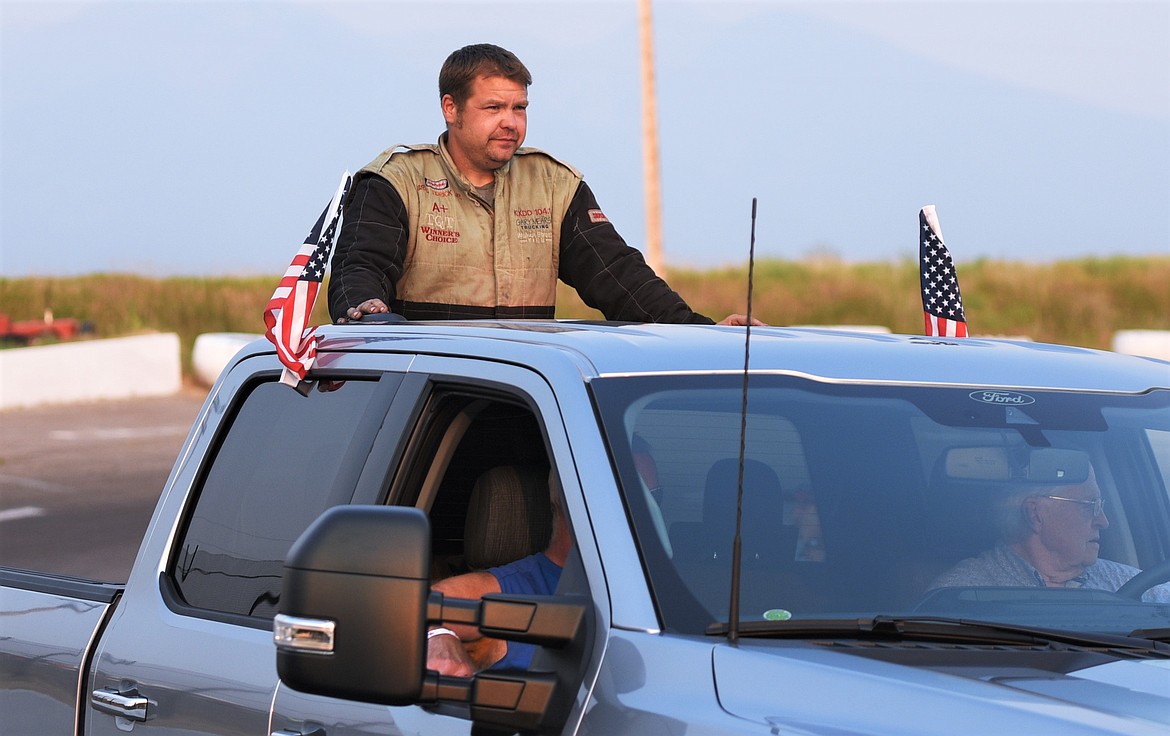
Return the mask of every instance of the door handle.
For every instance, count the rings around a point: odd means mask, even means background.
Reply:
[[[112,688],[101,688],[91,693],[91,702],[95,709],[111,715],[120,716],[133,721],[145,721],[152,717],[151,702],[146,698],[139,694],[137,688],[131,688],[123,692]]]

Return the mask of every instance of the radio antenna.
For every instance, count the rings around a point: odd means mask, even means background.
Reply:
[[[744,472],[746,448],[746,433],[750,344],[750,336],[752,321],[752,303],[754,272],[754,253],[757,207],[757,199],[753,196],[751,212],[751,231],[749,253],[748,283],[742,397],[737,487],[735,535],[733,539],[730,602],[729,607],[728,638],[731,644],[737,644],[739,627],[740,572],[742,548],[742,521],[744,486]]]

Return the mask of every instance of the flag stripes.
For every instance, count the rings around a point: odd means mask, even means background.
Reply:
[[[928,205],[920,210],[920,279],[925,329],[924,334],[928,336],[967,337],[968,331],[957,276],[952,259],[943,240],[933,204]]]
[[[317,353],[317,338],[314,327],[309,327],[312,311],[331,257],[335,239],[340,227],[343,203],[351,181],[351,175],[346,171],[335,194],[320,216],[279,282],[264,311],[265,335],[275,346],[278,357],[285,368],[281,381],[295,386],[302,380],[314,364]]]

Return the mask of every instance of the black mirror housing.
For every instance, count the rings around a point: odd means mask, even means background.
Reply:
[[[425,513],[411,507],[338,506],[321,515],[296,541],[286,559],[279,613],[274,622],[278,676],[290,687],[307,693],[389,705],[404,705],[417,702],[422,693],[426,653],[425,637],[430,563],[430,526]]]
[[[570,659],[569,676],[579,671],[591,600],[581,595],[531,596],[492,594],[481,600],[450,599],[430,590],[430,528],[428,516],[414,507],[338,506],[325,512],[297,540],[286,557],[279,612],[274,621],[278,677],[288,686],[304,693],[384,705],[403,705],[444,702],[468,705],[473,722],[480,728],[545,734],[559,731],[573,702],[574,687],[565,673],[524,671],[482,672],[471,678],[446,677],[425,670],[427,623],[457,623],[476,626],[486,635],[536,644]]]

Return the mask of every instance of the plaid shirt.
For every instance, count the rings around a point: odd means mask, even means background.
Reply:
[[[1045,587],[1045,582],[1039,571],[1005,544],[1000,543],[992,549],[985,551],[976,557],[964,559],[934,580],[928,588],[933,589],[949,587]],[[1094,564],[1088,567],[1078,576],[1066,582],[1063,587],[1116,591],[1127,581],[1141,571],[1137,568],[1110,560],[1098,559]],[[1141,599],[1145,602],[1170,603],[1170,584],[1163,584],[1147,590]]]

